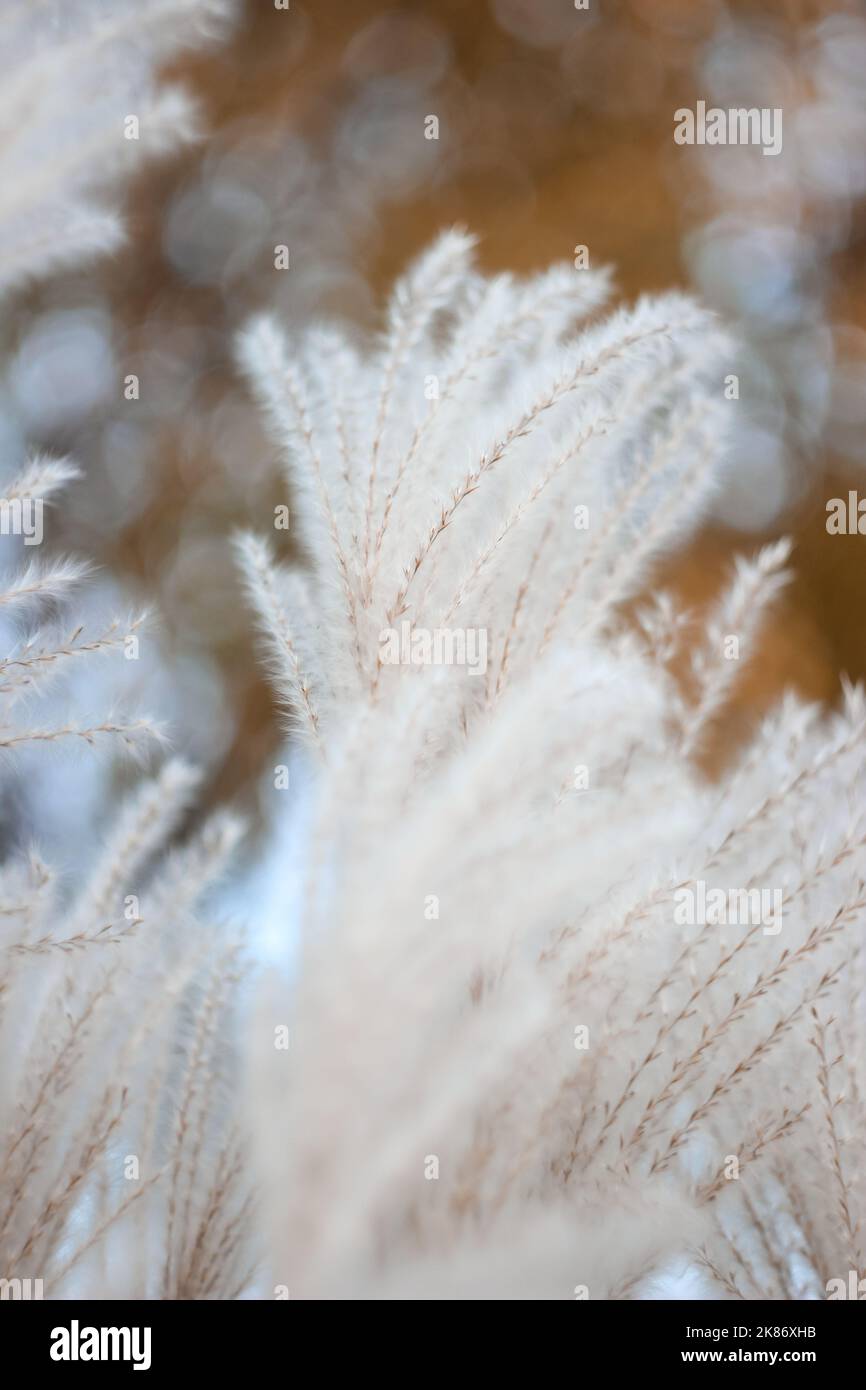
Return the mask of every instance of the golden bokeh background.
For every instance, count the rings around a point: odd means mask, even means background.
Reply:
[[[781,534],[793,535],[795,577],[757,658],[743,672],[735,709],[723,725],[709,763],[721,757],[787,684],[814,698],[834,700],[841,674],[866,675],[866,576],[863,538],[826,535],[825,500],[858,485],[856,389],[866,358],[866,268],[859,158],[840,149],[826,103],[827,65],[842,61],[840,111],[863,111],[863,87],[844,65],[848,30],[862,46],[864,7],[839,0],[725,4],[711,0],[591,0],[585,13],[566,0],[292,0],[288,11],[250,0],[227,44],[182,60],[172,70],[201,100],[206,137],[137,180],[128,197],[130,243],[101,275],[124,363],[143,362],[143,396],[152,393],[135,465],[147,477],[146,499],[109,525],[81,525],[86,543],[104,565],[158,596],[169,651],[203,650],[225,689],[227,731],[216,745],[209,802],[246,792],[269,760],[280,736],[231,563],[229,537],[234,526],[268,527],[274,502],[284,499],[269,445],[232,363],[232,336],[250,312],[272,302],[299,325],[317,313],[337,313],[372,326],[377,300],[409,258],[443,226],[462,222],[478,235],[480,264],[487,270],[532,271],[588,245],[593,262],[613,265],[620,295],[696,285],[688,238],[736,197],[738,218],[805,228],[820,253],[810,257],[808,293],[773,326],[776,346],[821,310],[824,341],[851,349],[841,406],[852,413],[841,454],[830,431],[804,429],[783,461],[791,488],[766,522],[754,528],[711,523],[659,577],[689,605],[701,605],[717,591],[734,553]],[[763,106],[783,92],[788,129],[802,106],[811,113],[804,181],[719,191],[672,137],[673,110],[693,104],[726,63],[765,91]],[[125,466],[123,455],[89,438],[72,440],[92,476],[113,487]],[[441,121],[435,150],[423,147],[417,121],[433,111]],[[273,245],[287,242],[293,267],[278,284]],[[860,129],[856,121],[838,136],[845,151]],[[760,310],[745,331],[761,331]]]

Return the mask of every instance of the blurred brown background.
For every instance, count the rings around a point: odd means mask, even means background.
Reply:
[[[273,456],[231,361],[232,334],[253,309],[275,303],[291,322],[337,312],[370,327],[378,299],[402,265],[445,224],[464,223],[480,237],[480,262],[487,269],[535,270],[587,244],[593,262],[614,265],[618,290],[625,297],[669,287],[694,287],[742,327],[758,362],[769,366],[759,413],[771,461],[750,461],[747,439],[727,524],[710,526],[660,578],[699,605],[715,592],[734,551],[786,532],[795,536],[796,577],[759,656],[743,675],[737,719],[753,716],[788,683],[814,698],[834,699],[840,673],[866,675],[866,592],[863,537],[831,537],[824,530],[826,499],[858,486],[864,433],[858,402],[866,398],[866,263],[863,256],[863,131],[866,15],[843,0],[723,4],[715,0],[591,0],[583,13],[570,0],[294,0],[279,12],[268,0],[247,0],[228,45],[183,61],[178,75],[202,101],[207,138],[152,170],[131,191],[128,212],[132,241],[111,266],[103,287],[115,324],[112,342],[123,371],[138,371],[143,382],[137,417],[107,400],[97,430],[56,432],[51,444],[73,445],[86,462],[91,487],[121,499],[97,521],[82,500],[73,536],[80,546],[158,597],[169,654],[207,657],[208,680],[225,682],[223,732],[213,742],[213,800],[248,787],[278,743],[273,711],[240,599],[227,539],[236,526],[269,527],[274,502],[284,500]],[[785,105],[784,170],[750,152],[750,163],[714,179],[700,153],[672,142],[673,110],[725,91],[760,105]],[[724,244],[726,217],[755,234],[727,266],[717,247]],[[273,245],[290,245],[292,270],[273,270]],[[426,114],[440,118],[440,140],[420,137]],[[696,244],[702,228],[721,227],[722,241]],[[759,260],[780,278],[771,300]]]

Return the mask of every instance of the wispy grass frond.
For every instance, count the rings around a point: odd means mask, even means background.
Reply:
[[[239,553],[294,726],[328,755],[314,767],[301,940],[290,983],[261,992],[253,1075],[272,1264],[296,1297],[571,1297],[579,1284],[594,1298],[645,1297],[674,1251],[704,1272],[708,1297],[796,1297],[859,1265],[863,1186],[852,1183],[841,1129],[841,1063],[811,1015],[849,1020],[863,1008],[862,981],[850,964],[863,950],[866,822],[852,789],[864,770],[864,695],[849,688],[837,713],[823,713],[788,696],[715,785],[698,768],[706,732],[729,706],[784,582],[790,546],[781,540],[738,566],[701,621],[653,590],[659,563],[689,541],[709,514],[727,465],[725,376],[735,349],[713,318],[681,295],[666,295],[579,325],[604,299],[609,281],[561,266],[525,281],[476,273],[468,239],[444,236],[399,284],[366,354],[334,327],[316,328],[270,358],[245,339],[241,359],[262,399],[303,381],[303,401],[270,421],[300,475],[299,566],[294,589],[264,544],[246,538]],[[328,389],[329,360],[352,361],[352,386]],[[351,395],[351,446],[330,405]],[[290,1030],[289,1065],[272,1040],[281,1024]],[[862,1059],[851,1059],[852,1091],[862,1095]]]

